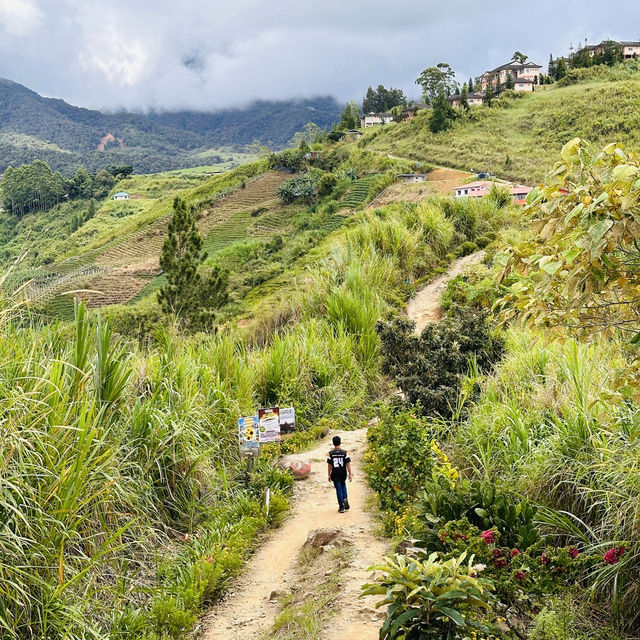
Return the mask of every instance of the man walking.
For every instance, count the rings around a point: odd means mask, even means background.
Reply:
[[[340,436],[334,436],[332,440],[334,447],[330,452],[327,460],[328,466],[328,481],[333,483],[336,489],[337,498],[339,506],[339,513],[343,513],[350,508],[348,500],[346,484],[347,474],[350,482],[352,479],[351,461],[346,451],[340,448],[341,440]]]

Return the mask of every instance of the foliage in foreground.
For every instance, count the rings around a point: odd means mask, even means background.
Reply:
[[[576,329],[587,335],[614,329],[632,332],[640,342],[640,324],[637,313],[640,296],[640,251],[637,240],[640,233],[640,161],[634,152],[625,152],[621,144],[610,144],[599,154],[593,155],[583,140],[574,139],[564,147],[549,185],[532,191],[528,199],[534,220],[531,238],[509,249],[503,277],[513,269],[523,276],[511,286],[511,290],[503,299],[504,319],[516,317],[535,326]]]

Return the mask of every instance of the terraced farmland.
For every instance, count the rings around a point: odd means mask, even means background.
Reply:
[[[379,174],[369,174],[355,181],[343,198],[341,203],[345,208],[355,209],[365,204],[371,187],[377,178]]]
[[[244,186],[224,195],[211,207],[198,215],[197,224],[200,232],[204,239],[203,247],[210,255],[234,243],[245,239],[250,235],[256,237],[268,237],[283,231],[287,215],[276,195],[277,188],[288,175],[280,172],[270,172],[249,182]],[[87,301],[89,307],[94,307],[136,301],[161,287],[165,280],[160,271],[158,261],[170,216],[166,216],[133,233],[123,241],[111,246],[95,260],[96,264],[109,270],[91,281],[86,287],[101,293],[84,293],[79,295]],[[260,219],[252,216],[258,210],[266,211]],[[257,221],[264,221],[264,226],[255,225]]]

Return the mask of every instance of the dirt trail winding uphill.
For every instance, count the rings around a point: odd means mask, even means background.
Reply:
[[[407,306],[407,316],[416,323],[416,332],[420,333],[428,323],[438,321],[441,316],[441,297],[450,280],[464,272],[466,268],[481,261],[484,256],[484,251],[480,251],[461,258],[452,264],[449,270],[432,281],[424,288],[417,293]]]
[[[348,486],[350,511],[339,515],[333,485],[327,482],[326,459],[330,446],[330,437],[306,455],[312,461],[312,472],[309,479],[296,482],[291,515],[259,548],[225,600],[215,607],[203,621],[203,631],[199,637],[205,640],[259,640],[266,636],[278,612],[278,604],[269,600],[272,592],[285,590],[295,582],[298,555],[311,531],[320,528],[339,528],[352,545],[353,555],[345,576],[343,593],[333,606],[340,614],[330,621],[331,628],[321,635],[339,636],[353,640],[377,640],[381,621],[370,609],[377,599],[359,599],[360,586],[368,580],[367,568],[380,560],[389,551],[387,542],[374,534],[376,523],[374,516],[364,508],[369,490],[363,470],[362,457],[366,444],[366,428],[357,431],[331,432],[342,436],[343,446],[351,456],[354,479]]]

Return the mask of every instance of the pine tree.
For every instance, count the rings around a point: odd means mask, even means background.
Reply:
[[[484,98],[484,104],[487,106],[491,106],[493,99],[494,95],[492,86],[490,82],[488,82],[486,86]]]
[[[460,101],[462,106],[467,110],[469,109],[468,96],[468,88],[466,84],[463,84],[461,95],[461,99]]]
[[[469,78],[468,85],[468,91],[469,93],[473,93],[475,90],[474,84],[472,78]]]
[[[216,266],[212,268],[211,272],[204,280],[199,272],[200,265],[206,260],[207,254],[202,251],[202,240],[198,231],[193,213],[184,200],[176,197],[173,204],[173,217],[168,226],[168,235],[163,244],[160,260],[160,266],[167,278],[167,283],[158,293],[158,299],[164,313],[173,315],[188,323],[194,328],[209,327],[214,319],[214,311],[228,300],[227,288],[228,276]]]
[[[511,72],[508,72],[507,74],[505,88],[508,89],[514,89],[514,81],[513,76]]]
[[[448,102],[443,93],[440,93],[433,101],[433,106],[429,127],[432,133],[436,133],[447,129],[451,127],[452,123],[456,116],[455,112]]]

